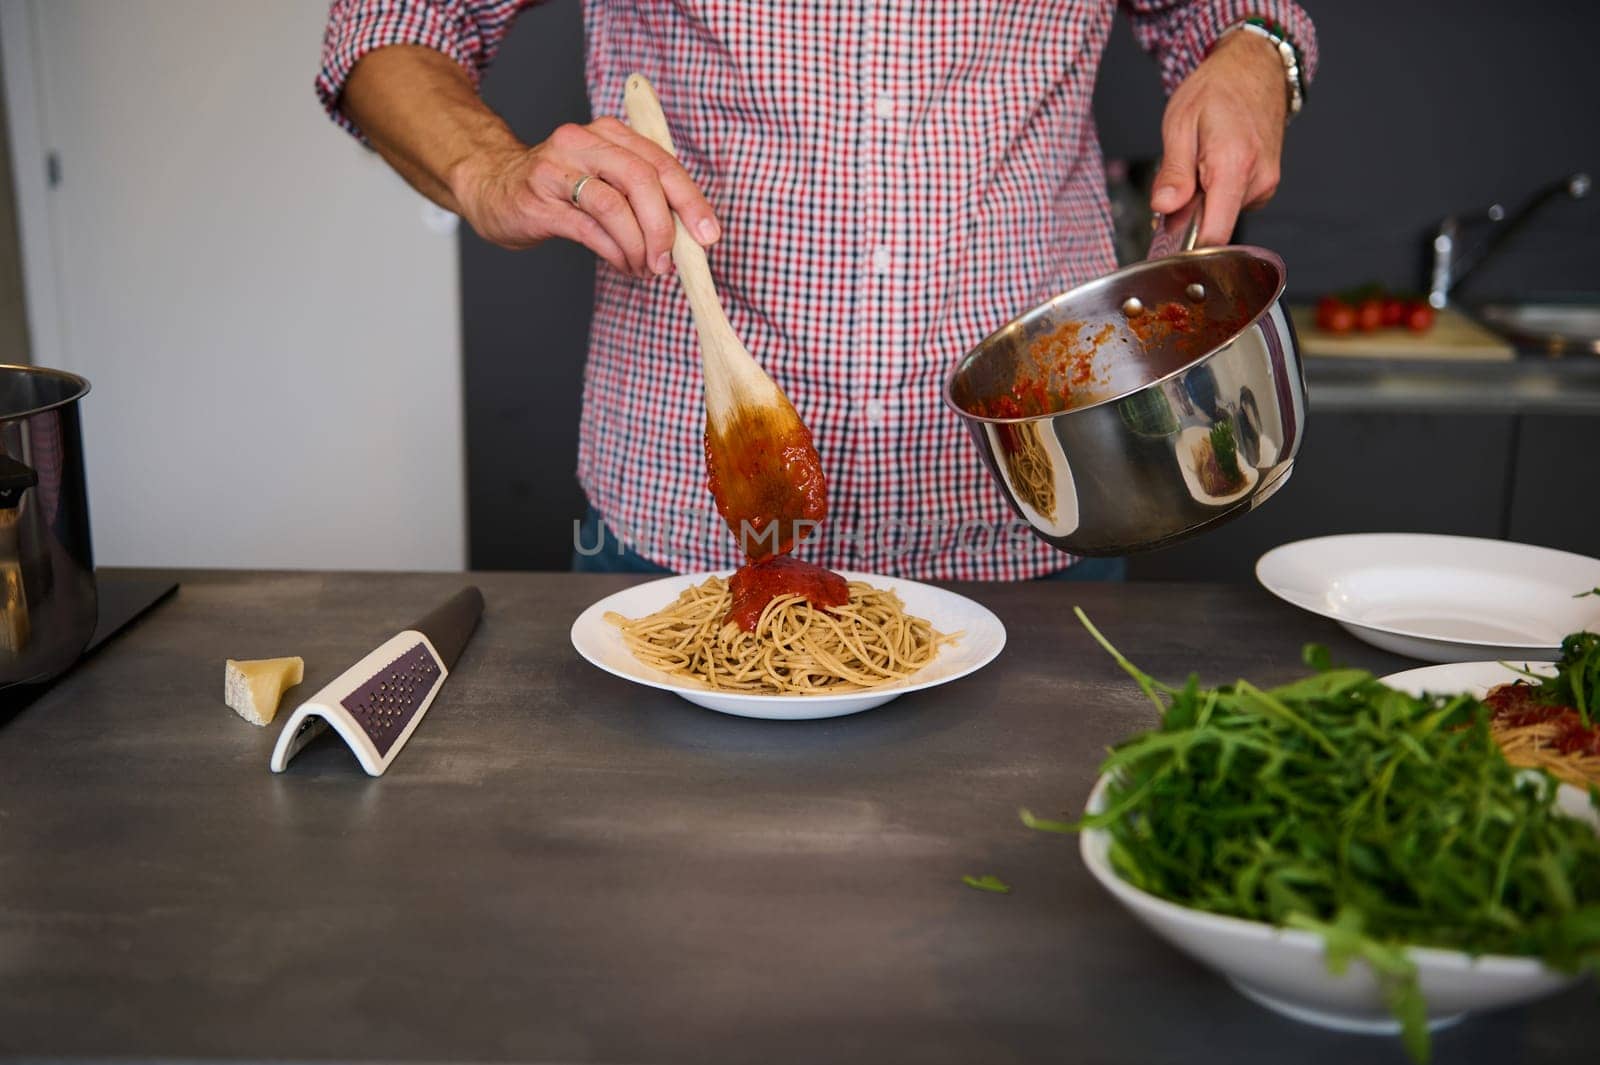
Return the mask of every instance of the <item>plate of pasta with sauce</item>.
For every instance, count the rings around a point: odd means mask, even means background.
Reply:
[[[672,692],[701,707],[739,716],[784,720],[827,718],[862,712],[908,693],[955,681],[987,665],[1003,650],[1006,629],[992,611],[967,597],[927,584],[895,577],[846,571],[838,574],[812,566],[784,574],[768,567],[805,566],[779,559],[740,571],[672,576],[633,586],[590,605],[575,621],[570,635],[577,653],[598,668],[635,683]],[[773,575],[782,579],[780,595],[765,581]]]
[[[1563,782],[1585,790],[1600,787],[1600,679],[1600,635],[1580,631],[1563,639],[1561,661],[1524,663],[1489,661],[1448,664],[1410,670],[1382,678],[1390,686],[1414,695],[1465,693],[1481,700],[1488,709],[1490,733],[1510,764],[1521,768],[1546,770]]]

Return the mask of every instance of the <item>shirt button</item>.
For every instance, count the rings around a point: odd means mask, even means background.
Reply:
[[[884,274],[889,273],[893,265],[893,255],[888,247],[877,247],[872,254],[872,266],[877,273]]]
[[[865,404],[865,412],[868,422],[875,425],[882,423],[885,419],[887,412],[885,403],[878,399],[872,399]]]
[[[886,95],[881,95],[876,98],[874,105],[874,112],[879,119],[886,120],[893,118],[895,113],[896,107],[894,99]]]

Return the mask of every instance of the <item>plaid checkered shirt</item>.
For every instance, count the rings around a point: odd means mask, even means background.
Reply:
[[[681,159],[724,223],[725,238],[709,252],[711,267],[732,326],[812,429],[828,478],[831,516],[819,539],[799,549],[802,557],[828,566],[932,579],[1021,579],[1060,569],[1071,560],[1024,532],[941,394],[944,375],[961,353],[1029,306],[1115,267],[1111,221],[1090,97],[1117,0],[847,0],[585,0],[587,83],[594,114],[621,114],[624,78],[639,70],[656,85]],[[647,557],[680,572],[727,568],[741,561],[737,543],[717,519],[705,486],[702,390],[696,333],[675,277],[636,281],[599,262],[582,405],[578,476],[593,505]],[[477,83],[525,0],[334,0],[327,28],[317,94],[337,121],[340,89],[357,61],[372,49],[402,42],[430,46],[457,60]],[[1317,48],[1308,16],[1291,0],[1122,0],[1141,45],[1156,56],[1168,92],[1195,68],[1228,25],[1253,14],[1284,25],[1313,72]]]

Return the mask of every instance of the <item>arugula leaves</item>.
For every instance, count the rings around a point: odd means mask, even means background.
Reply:
[[[1505,761],[1489,732],[1487,708],[1469,696],[1414,697],[1387,687],[1363,670],[1334,669],[1326,650],[1307,648],[1306,661],[1321,671],[1290,684],[1266,690],[1244,681],[1205,690],[1193,676],[1182,687],[1163,683],[1132,666],[1078,610],[1079,620],[1162,711],[1161,726],[1116,746],[1101,768],[1113,777],[1103,811],[1070,825],[1022,815],[1035,828],[1058,831],[1100,827],[1111,835],[1110,859],[1119,876],[1146,891],[1199,910],[1319,932],[1335,972],[1359,957],[1376,971],[1414,1060],[1428,1060],[1426,1011],[1405,945],[1538,957],[1558,969],[1600,968],[1600,838],[1590,826],[1557,810],[1555,779],[1518,772]],[[1584,640],[1571,649],[1583,663],[1600,660],[1600,648]]]
[[[1575,708],[1586,728],[1600,724],[1600,633],[1578,632],[1567,635],[1562,641],[1560,658],[1556,664],[1556,674],[1548,677],[1521,670],[1529,679],[1534,698],[1545,705]]]
[[[1600,716],[1600,633],[1580,632],[1567,635],[1562,644],[1562,656],[1558,664],[1558,674],[1543,685],[1550,697],[1576,709],[1586,726],[1594,726]]]

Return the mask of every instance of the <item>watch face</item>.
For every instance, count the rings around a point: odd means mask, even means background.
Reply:
[[[440,668],[425,643],[419,642],[399,656],[341,701],[341,705],[350,713],[372,742],[380,757],[384,757],[423,704],[440,676]]]

